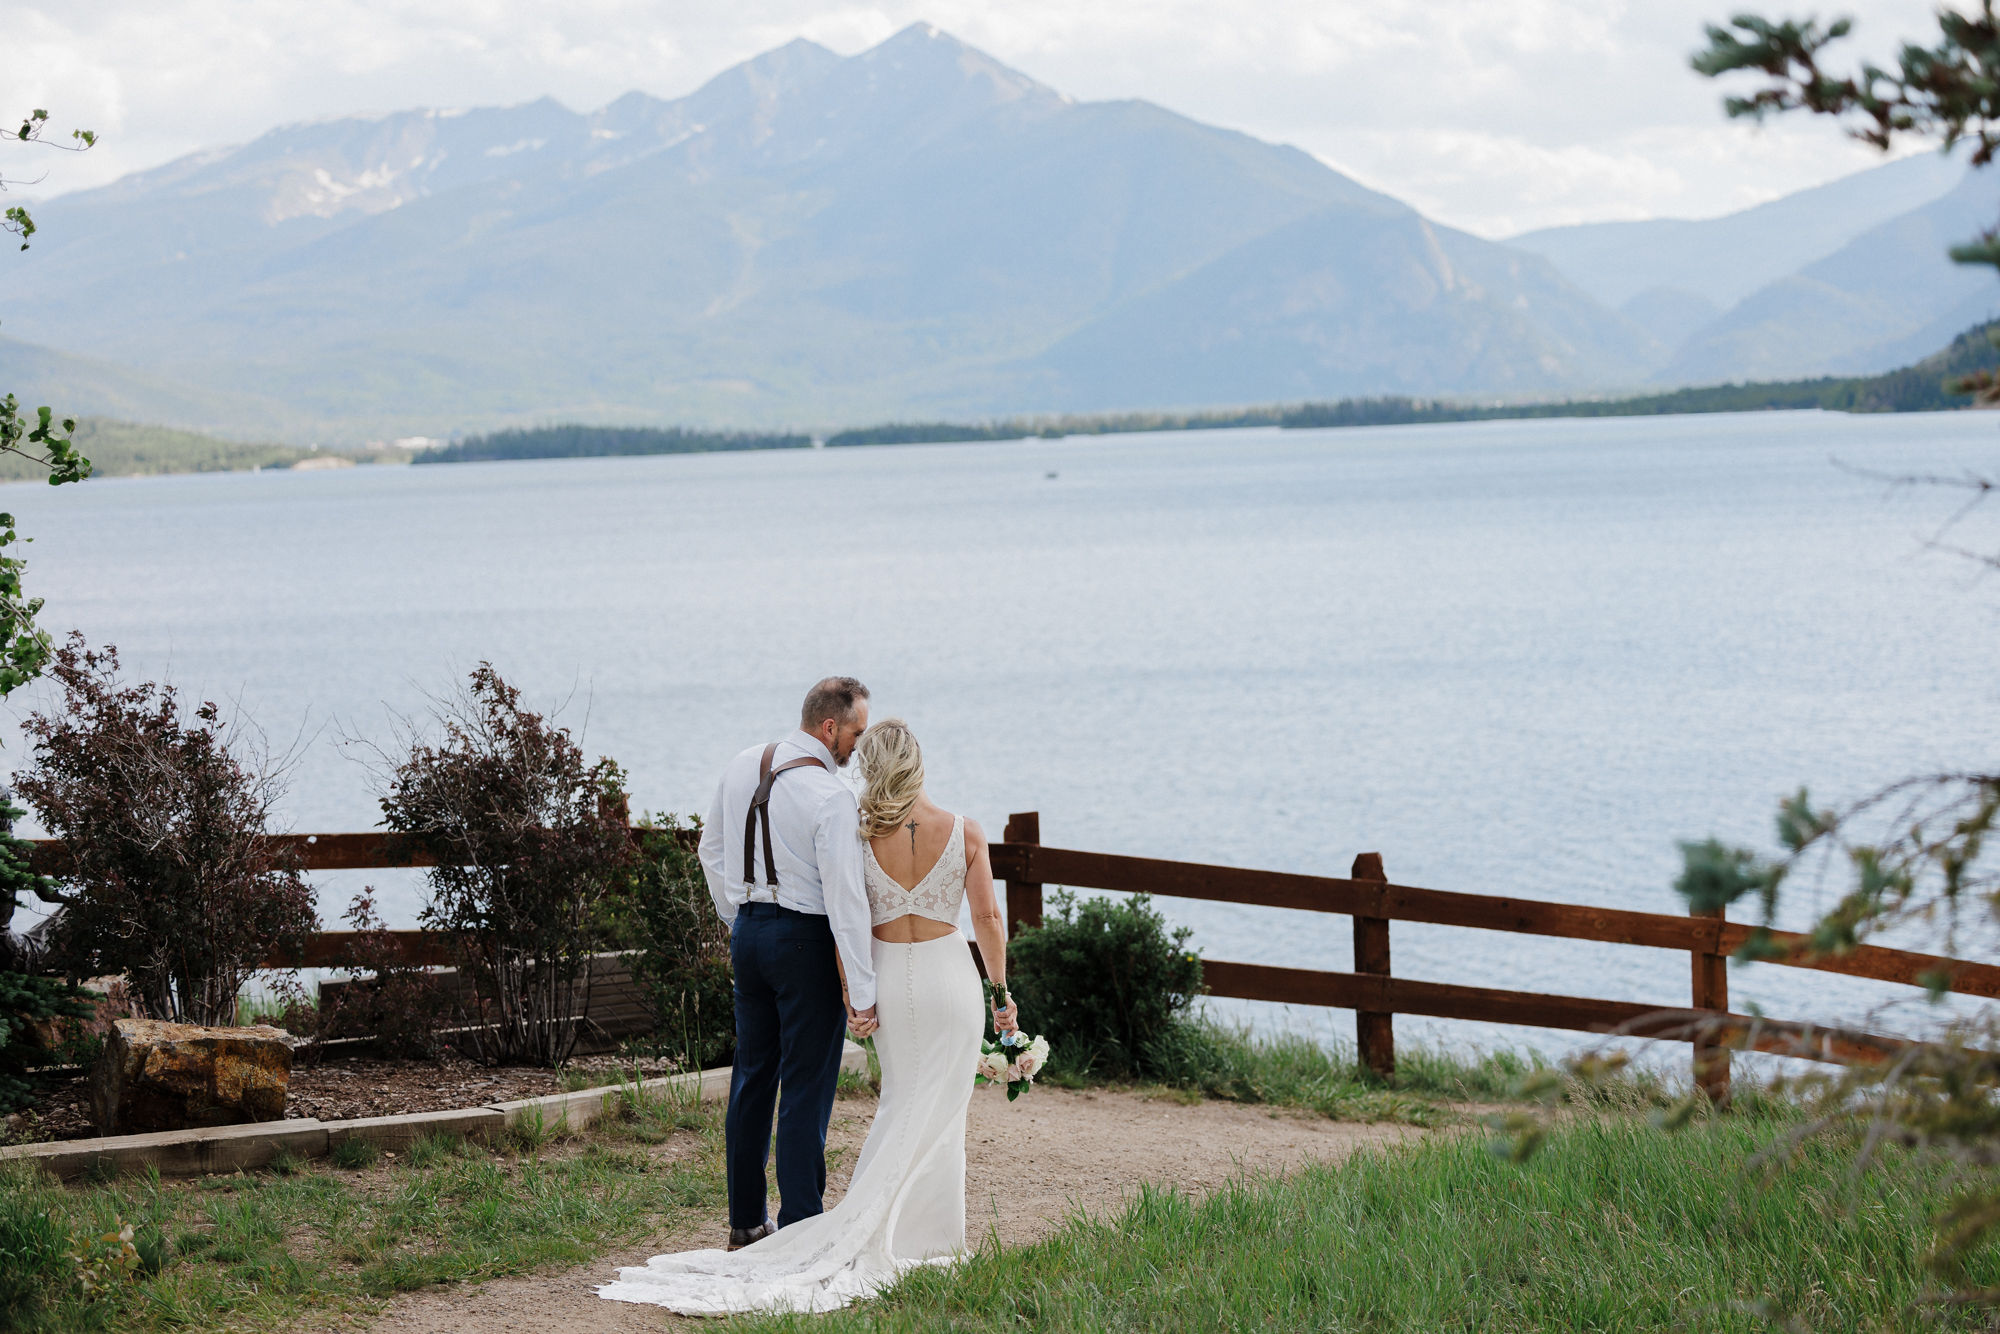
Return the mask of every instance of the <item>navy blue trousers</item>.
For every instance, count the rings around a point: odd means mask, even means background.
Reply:
[[[740,908],[731,935],[736,1029],[736,1054],[725,1124],[730,1227],[754,1228],[767,1217],[766,1169],[776,1109],[776,1176],[781,1205],[776,1221],[780,1227],[823,1212],[826,1137],[835,1095],[846,1023],[832,934],[826,917],[753,902]]]

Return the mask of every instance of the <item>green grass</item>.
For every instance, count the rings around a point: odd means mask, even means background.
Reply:
[[[275,1329],[331,1313],[364,1315],[393,1293],[437,1283],[488,1278],[592,1260],[610,1246],[645,1234],[689,1209],[716,1216],[722,1207],[720,1108],[685,1095],[641,1096],[621,1099],[620,1116],[595,1126],[587,1137],[556,1141],[545,1133],[529,1153],[433,1136],[377,1169],[359,1152],[332,1162],[287,1162],[282,1170],[179,1182],[148,1175],[66,1187],[37,1172],[16,1167],[0,1173],[0,1330]],[[135,1225],[133,1262],[98,1264],[114,1280],[96,1294],[82,1287],[72,1245],[116,1231],[121,1222]],[[644,1148],[691,1132],[697,1151],[662,1163]]]
[[[382,1152],[378,1145],[363,1139],[345,1139],[333,1147],[328,1156],[329,1163],[336,1168],[353,1171],[367,1170],[381,1161]]]
[[[236,1024],[241,1027],[266,1024],[284,1028],[287,1016],[288,1002],[286,998],[274,996],[238,997]],[[313,1010],[317,1009],[316,1002],[309,999],[305,1003]]]
[[[1851,1181],[1852,1146],[1818,1140],[1766,1184],[1752,1162],[1781,1126],[1771,1119],[1726,1117],[1668,1135],[1632,1116],[1611,1115],[1563,1128],[1525,1165],[1496,1158],[1480,1135],[1453,1135],[1307,1170],[1287,1180],[1240,1183],[1199,1202],[1170,1190],[1146,1189],[1113,1221],[1075,1220],[1038,1244],[1005,1252],[990,1245],[955,1269],[917,1271],[879,1300],[832,1317],[738,1319],[734,1330],[1039,1331],[1390,1331],[1867,1330],[1931,1327],[1913,1308],[1935,1290],[1922,1262],[1932,1212],[1952,1190],[1952,1174],[1892,1155],[1882,1171]],[[1975,1258],[1969,1282],[2000,1282],[2000,1258],[1990,1248]],[[1983,1314],[1956,1327],[1988,1329]]]
[[[1654,1073],[1632,1070],[1592,1086],[1562,1076],[1558,1066],[1535,1052],[1503,1051],[1463,1055],[1434,1048],[1406,1046],[1398,1049],[1396,1073],[1386,1081],[1360,1063],[1350,1045],[1323,1043],[1293,1032],[1263,1036],[1201,1018],[1189,1021],[1157,1052],[1163,1064],[1136,1087],[1190,1101],[1208,1097],[1247,1103],[1299,1107],[1344,1121],[1391,1122],[1432,1127],[1466,1122],[1465,1104],[1492,1104],[1519,1100],[1523,1083],[1533,1077],[1559,1079],[1566,1101],[1604,1107],[1634,1109],[1666,1105],[1675,1091]],[[1066,1071],[1053,1064],[1045,1080],[1063,1087],[1096,1087],[1124,1082]]]
[[[865,1069],[857,1071],[842,1067],[837,1078],[837,1096],[841,1098],[870,1097],[879,1095],[881,1084],[881,1071],[880,1062],[872,1038],[866,1038],[859,1043],[866,1057]]]
[[[883,1298],[811,1330],[1487,1330],[1772,1329],[1761,1310],[1795,1315],[1797,1329],[1903,1328],[1930,1284],[1921,1262],[1931,1217],[1951,1193],[1946,1176],[1891,1156],[1887,1170],[1850,1183],[1851,1146],[1817,1140],[1764,1190],[1750,1163],[1797,1115],[1745,1091],[1747,1113],[1698,1122],[1676,1135],[1651,1128],[1637,1111],[1671,1104],[1675,1090],[1641,1076],[1591,1086],[1572,1081],[1561,1126],[1525,1165],[1501,1161],[1476,1129],[1272,1181],[1246,1181],[1203,1201],[1148,1187],[1120,1219],[1074,1221],[1035,1246],[1004,1252],[990,1245],[956,1270],[916,1273]],[[254,1174],[175,1183],[144,1176],[67,1187],[26,1171],[0,1172],[0,1329],[278,1329],[311,1316],[364,1318],[397,1291],[583,1263],[692,1209],[711,1219],[722,1209],[719,1110],[684,1091],[648,1096],[630,1082],[611,1091],[613,1114],[582,1134],[529,1118],[496,1150],[436,1136],[379,1163],[361,1150]],[[1550,1080],[1551,1065],[1530,1053],[1461,1057],[1405,1048],[1390,1082],[1359,1068],[1347,1048],[1204,1026],[1198,1068],[1180,1086],[1147,1085],[1156,1095],[1311,1107],[1338,1117],[1471,1126],[1465,1103],[1506,1104],[1526,1079]],[[684,1132],[698,1136],[695,1154],[657,1163],[643,1148]],[[102,1289],[85,1290],[72,1251],[90,1243]],[[1969,1281],[2000,1282],[2000,1262],[1982,1252]],[[739,1321],[741,1329],[808,1328],[774,1317]],[[110,1241],[121,1222],[135,1225],[129,1257]]]
[[[622,1068],[616,1066],[583,1068],[575,1066],[565,1066],[559,1072],[558,1083],[562,1092],[577,1092],[595,1088],[635,1085],[657,1076],[657,1072],[647,1072],[635,1063]],[[674,1073],[682,1072],[675,1068]]]

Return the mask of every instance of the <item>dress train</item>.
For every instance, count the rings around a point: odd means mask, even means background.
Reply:
[[[963,1254],[965,1243],[965,1125],[985,1015],[982,992],[965,937],[955,933],[913,945],[873,940],[879,1025],[874,1041],[882,1072],[881,1100],[846,1193],[833,1209],[791,1225],[740,1251],[700,1250],[653,1257],[643,1266],[621,1268],[615,1281],[597,1289],[603,1298],[659,1305],[685,1315],[716,1315],[765,1310],[828,1311],[875,1294],[915,1264],[950,1262]]]

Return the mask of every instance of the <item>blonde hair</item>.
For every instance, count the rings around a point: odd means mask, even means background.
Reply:
[[[925,775],[920,745],[906,724],[900,718],[888,718],[870,726],[857,743],[855,755],[866,785],[858,803],[862,836],[872,839],[886,836],[905,823],[924,789]]]

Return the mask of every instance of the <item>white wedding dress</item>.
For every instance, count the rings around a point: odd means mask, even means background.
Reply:
[[[873,940],[879,1026],[874,1038],[882,1079],[879,1106],[844,1197],[828,1212],[799,1221],[740,1251],[700,1250],[653,1257],[644,1266],[624,1268],[598,1291],[603,1298],[658,1305],[688,1315],[719,1315],[762,1310],[827,1311],[873,1295],[913,1265],[952,1261],[965,1251],[965,1122],[985,1018],[981,986],[964,936],[956,932],[916,945]],[[964,820],[959,816],[941,858],[914,888],[905,889],[885,874],[868,848],[863,864],[875,924],[913,913],[955,925],[965,890]]]

